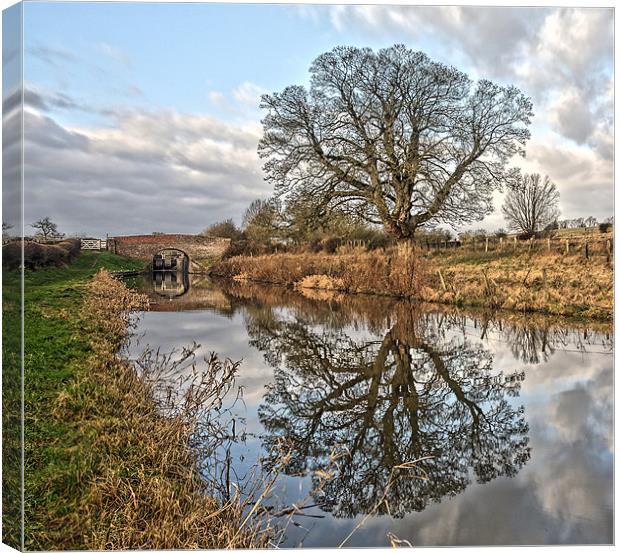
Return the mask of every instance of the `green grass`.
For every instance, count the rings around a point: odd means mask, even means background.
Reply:
[[[27,549],[45,549],[45,545],[32,536],[54,532],[47,522],[70,512],[79,492],[79,483],[89,468],[88,443],[78,439],[79,421],[65,421],[52,416],[58,397],[69,384],[76,385],[90,351],[87,336],[81,331],[78,314],[83,294],[83,284],[102,267],[112,271],[140,269],[144,263],[105,252],[84,251],[71,265],[60,268],[48,268],[26,272],[24,278],[24,326],[25,330],[24,359],[25,391],[25,540]],[[3,272],[3,320],[4,328],[3,351],[10,375],[19,377],[19,357],[14,354],[19,351],[20,297],[20,274],[16,272]],[[13,414],[20,405],[12,403]],[[11,391],[4,389],[5,398]]]

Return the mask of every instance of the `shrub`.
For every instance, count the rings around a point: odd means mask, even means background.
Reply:
[[[3,270],[14,270],[18,269],[21,263],[22,257],[22,252],[21,241],[17,241],[8,243],[2,247],[2,260]]]
[[[68,252],[71,260],[76,257],[80,254],[81,248],[79,239],[67,239],[55,244]]]
[[[333,237],[331,237],[324,240],[322,245],[325,252],[331,254],[335,253],[338,247],[341,243],[340,239]]]
[[[321,251],[322,250],[322,246],[321,241],[317,239],[314,239],[309,242],[307,246],[307,250],[312,253],[317,253]]]
[[[603,223],[600,223],[598,226],[600,232],[602,233],[606,233],[611,229],[612,225],[611,223],[607,222]]]
[[[56,245],[44,246],[46,259],[45,261],[45,265],[62,266],[68,263],[70,259],[70,255],[69,251],[60,246]]]
[[[392,245],[393,241],[391,237],[385,233],[376,233],[368,242],[367,246],[368,250],[372,251],[381,248],[386,248],[391,245]]]
[[[47,262],[46,246],[34,242],[26,241],[24,244],[24,267],[30,269],[35,269],[44,266]]]

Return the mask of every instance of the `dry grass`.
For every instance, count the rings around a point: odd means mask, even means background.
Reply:
[[[523,254],[496,258],[482,254],[475,256],[464,256],[438,257],[433,260],[427,281],[420,291],[420,297],[426,301],[509,309],[524,312],[538,312],[556,315],[579,316],[610,321],[613,311],[613,269],[602,257],[587,259],[577,256],[565,256],[551,253],[540,255]]]
[[[134,310],[145,309],[146,298],[133,292],[105,271],[100,271],[88,286],[88,292],[82,311],[84,330],[91,338],[92,353],[85,374],[70,385],[57,399],[53,416],[77,422],[85,441],[94,446],[79,453],[79,463],[88,469],[79,476],[80,501],[77,507],[39,532],[37,541],[42,544],[53,544],[56,549],[202,549],[268,547],[274,543],[278,533],[260,505],[272,488],[273,480],[253,480],[242,493],[238,489],[222,499],[217,481],[203,478],[201,474],[216,447],[223,444],[229,434],[212,414],[222,407],[223,399],[233,389],[237,364],[212,356],[206,360],[206,370],[179,371],[191,367],[193,351],[187,349],[179,362],[150,353],[142,356],[139,370],[119,358],[118,352],[130,335]]]
[[[613,272],[611,264],[601,255],[587,259],[580,255],[564,255],[553,253],[505,253],[501,255],[480,253],[444,252],[440,255],[416,255],[406,247],[382,251],[342,250],[336,255],[321,253],[279,254],[251,257],[232,257],[215,268],[214,275],[238,280],[283,284],[294,287],[306,295],[312,290],[338,291],[416,298],[431,302],[496,308],[607,320],[611,320],[613,309]]]
[[[354,293],[365,293],[402,296],[409,296],[416,292],[423,282],[425,271],[425,262],[415,255],[409,246],[405,245],[385,252],[375,251],[368,252],[361,248],[346,248],[337,255],[331,255],[323,253],[277,254],[252,257],[238,256],[226,260],[213,269],[213,274],[240,281],[244,280],[291,285],[300,288],[339,290]]]

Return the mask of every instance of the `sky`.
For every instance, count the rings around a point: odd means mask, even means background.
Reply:
[[[58,223],[61,232],[96,236],[149,233],[156,231],[197,233],[215,221],[231,217],[239,224],[245,207],[255,198],[267,198],[274,189],[264,179],[256,149],[262,132],[260,94],[278,91],[291,84],[307,84],[309,64],[319,55],[339,45],[367,46],[376,49],[402,43],[478,78],[517,86],[533,99],[535,112],[526,157],[512,162],[524,170],[549,175],[560,191],[561,218],[596,216],[601,220],[613,214],[613,9],[559,8],[426,7],[375,5],[159,4],[137,3],[29,3],[24,4],[24,168],[26,233],[33,231],[28,224],[46,215]],[[499,208],[503,197],[495,195],[496,212],[472,226],[491,230],[506,226]],[[11,91],[4,90],[5,107]]]

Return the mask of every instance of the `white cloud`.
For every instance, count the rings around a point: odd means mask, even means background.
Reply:
[[[230,217],[237,218],[255,197],[267,196],[272,186],[264,183],[256,150],[261,130],[256,122],[232,123],[210,116],[182,113],[172,110],[149,111],[124,108],[108,116],[104,124],[79,128],[63,125],[36,107],[29,107],[25,116],[26,160],[25,165],[27,222],[47,215],[58,221],[63,232],[84,232],[90,234],[140,233],[156,231],[198,232],[214,221]]]
[[[258,108],[260,101],[261,95],[267,92],[265,89],[253,83],[246,81],[232,91],[233,98],[239,103],[250,108]]]

